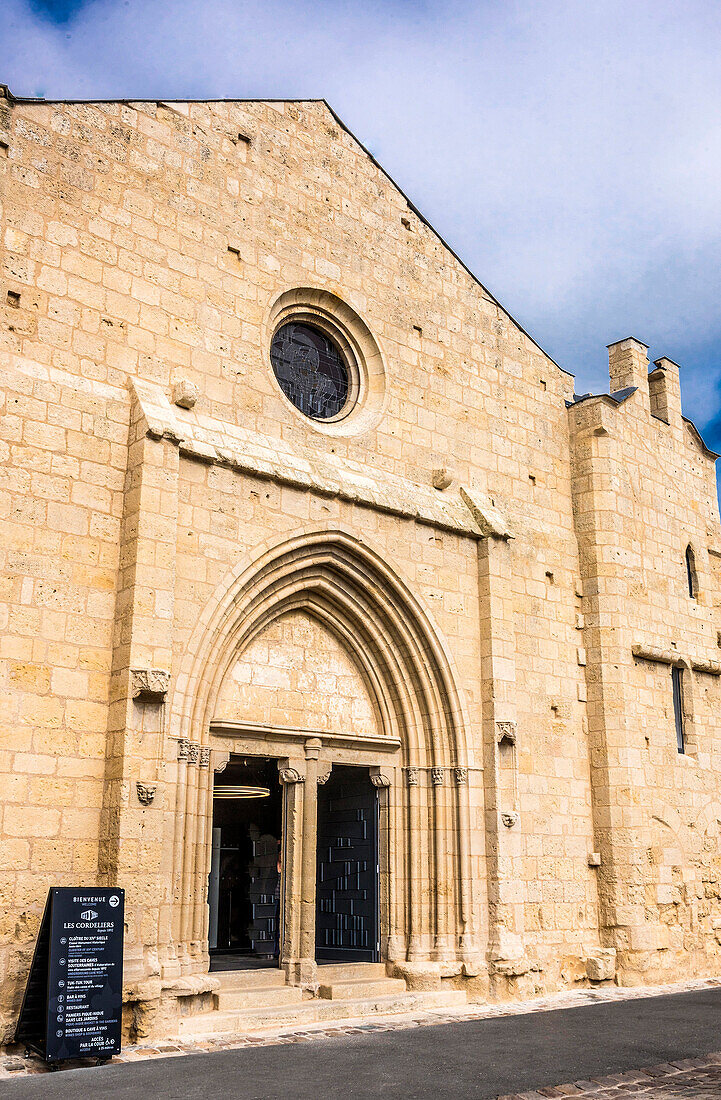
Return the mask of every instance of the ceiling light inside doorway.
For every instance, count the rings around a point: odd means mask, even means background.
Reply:
[[[241,799],[264,798],[270,796],[270,789],[266,787],[246,785],[220,785],[214,787],[213,797],[216,799]]]

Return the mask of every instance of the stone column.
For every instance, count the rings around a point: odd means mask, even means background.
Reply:
[[[280,967],[285,971],[287,981],[293,984],[302,984],[302,974],[300,940],[300,906],[302,867],[302,830],[305,778],[305,761],[286,759],[279,761],[279,779],[284,789],[282,830],[283,834],[281,871],[281,911],[282,917]]]
[[[449,932],[450,910],[453,889],[449,872],[449,853],[452,849],[453,839],[448,827],[446,771],[443,767],[432,767],[431,773],[434,813],[434,859],[436,871],[435,891],[436,903],[434,953],[435,960],[442,964],[451,964],[454,958]]]
[[[416,961],[426,957],[423,929],[423,904],[421,890],[421,883],[428,880],[428,876],[423,874],[421,863],[421,815],[419,777],[419,768],[409,765],[405,770],[408,796],[409,832],[409,849],[408,872],[410,876],[408,887],[408,899],[409,909],[407,926],[408,936],[408,946],[407,955],[408,961]]]
[[[208,909],[207,900],[212,840],[212,825],[214,776],[210,766],[211,747],[201,745],[198,764],[199,770],[199,790],[197,843],[195,856],[194,891],[194,907],[192,937],[195,952],[200,956],[204,963],[209,962],[207,937]]]
[[[395,867],[394,860],[396,840],[394,835],[395,811],[391,790],[392,782],[390,777],[391,769],[372,766],[370,770],[372,784],[378,790],[378,841],[380,932],[380,952],[382,961],[401,961],[403,957],[400,950],[398,931],[397,893],[399,884],[395,879]]]
[[[319,769],[318,763],[322,743],[319,738],[308,738],[305,743],[306,775],[303,802],[303,821],[300,908],[300,967],[299,978],[302,985],[312,985],[316,983],[317,970],[315,956],[316,942],[317,823],[317,792]]]

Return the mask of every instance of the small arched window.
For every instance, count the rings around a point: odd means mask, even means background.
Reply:
[[[697,599],[698,589],[698,584],[696,568],[695,555],[691,545],[688,545],[686,551],[686,564],[688,591],[689,597],[693,599]]]

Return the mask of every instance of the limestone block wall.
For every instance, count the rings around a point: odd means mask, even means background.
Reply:
[[[345,730],[377,736],[379,729],[375,708],[362,674],[348,653],[329,631],[305,612],[295,611],[283,616],[265,628],[243,653],[227,674],[215,706],[215,714],[220,719],[311,730]]]
[[[203,867],[171,882],[185,828],[187,757],[179,759],[178,737],[200,744],[200,731],[174,729],[169,712],[193,631],[239,567],[302,530],[342,530],[376,550],[432,619],[450,657],[468,724],[469,855],[484,956],[478,994],[522,995],[586,977],[585,960],[599,950],[597,875],[587,859],[606,826],[592,802],[594,755],[605,743],[605,715],[619,724],[624,676],[601,683],[612,641],[588,611],[588,580],[617,567],[605,558],[604,526],[617,498],[631,508],[620,462],[588,490],[577,479],[601,477],[593,440],[582,454],[584,404],[573,414],[574,468],[566,400],[573,398],[573,380],[547,357],[457,259],[324,103],[52,103],[13,99],[4,89],[0,101],[0,333],[3,379],[3,675],[9,701],[3,712],[3,874],[2,1011],[8,1028],[17,1007],[48,884],[82,880],[120,881],[128,890],[127,965],[133,981],[160,982],[160,953],[180,921],[190,928],[203,906]],[[360,418],[336,430],[320,430],[290,407],[273,377],[268,351],[274,320],[290,301],[336,311],[372,362],[371,397]],[[684,450],[688,429],[666,425],[654,434],[683,456],[680,474],[694,478],[699,450]],[[280,708],[308,715],[317,703],[309,682],[295,681]],[[371,714],[359,688],[338,719],[367,726]],[[701,534],[702,505],[695,528],[699,577],[718,563]],[[199,395],[193,412],[171,405],[176,384]],[[640,444],[632,462],[656,479],[653,453]],[[649,537],[669,524],[652,509],[641,516]],[[251,649],[239,658],[250,674],[267,659]],[[653,612],[640,580],[638,622]],[[711,603],[699,618],[705,644],[711,632]],[[137,785],[158,787],[152,802],[141,803]],[[140,681],[168,689],[136,694]],[[210,758],[197,754],[193,783]],[[655,643],[666,641],[662,608]],[[662,388],[656,388],[653,408],[664,411]],[[712,480],[698,474],[707,500]],[[638,640],[629,627],[624,653]]]
[[[713,973],[718,964],[719,899],[716,837],[719,800],[719,693],[718,578],[713,567],[719,536],[714,460],[691,425],[682,418],[678,366],[662,359],[650,375],[645,346],[632,339],[610,347],[611,393],[622,383],[630,391],[582,401],[570,410],[574,434],[574,492],[582,567],[596,835],[603,858],[600,873],[603,933],[618,951],[623,981],[662,980],[681,973]],[[683,687],[685,752],[678,752],[672,683],[673,667],[679,670]],[[694,595],[690,593],[686,554],[691,545],[695,562]]]

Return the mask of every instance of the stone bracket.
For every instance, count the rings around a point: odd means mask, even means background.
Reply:
[[[160,703],[165,703],[170,681],[170,672],[162,669],[131,669],[131,693],[133,698],[141,702]]]

